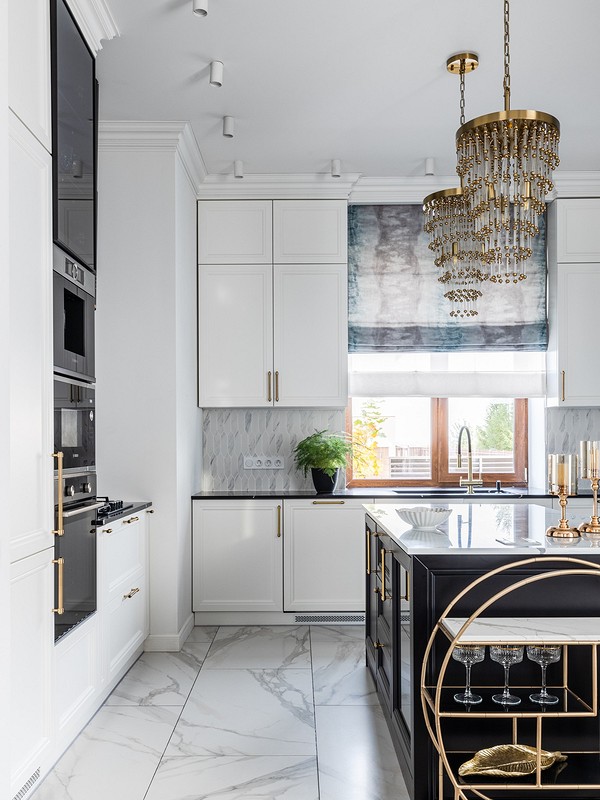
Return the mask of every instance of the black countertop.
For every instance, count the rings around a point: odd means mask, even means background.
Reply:
[[[467,498],[474,501],[487,498],[496,499],[501,502],[516,498],[537,499],[547,499],[553,497],[547,491],[533,487],[507,487],[500,493],[493,492],[485,494],[466,495],[466,491],[461,492],[456,491],[457,487],[441,488],[432,495],[432,487],[425,487],[428,494],[424,494],[420,487],[407,487],[399,494],[390,488],[362,487],[339,490],[330,494],[318,494],[314,491],[291,490],[241,491],[216,491],[198,492],[192,495],[192,500],[221,499],[267,499],[271,498],[294,499],[311,499],[317,497],[321,499],[369,499],[386,498],[395,499],[400,503],[407,499],[425,499],[429,497],[442,498]]]
[[[129,516],[147,508],[152,505],[152,501],[123,501],[125,506],[130,506],[124,508],[117,513],[114,513],[110,516],[98,518],[97,523],[98,528],[108,524]]]

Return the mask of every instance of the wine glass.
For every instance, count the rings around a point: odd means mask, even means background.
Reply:
[[[527,657],[541,666],[542,674],[542,685],[541,692],[530,694],[530,701],[542,704],[554,704],[559,702],[559,697],[548,693],[546,687],[546,671],[549,664],[558,662],[561,656],[562,646],[532,645],[527,647]]]
[[[470,674],[472,665],[480,662],[484,660],[485,652],[485,646],[477,645],[461,645],[454,647],[452,654],[453,659],[465,665],[466,673],[466,681],[465,692],[457,693],[453,695],[456,702],[467,704],[474,704],[482,702],[482,697],[472,692],[470,686]]]
[[[490,656],[492,660],[500,664],[504,667],[505,677],[503,694],[496,694],[492,696],[492,700],[497,703],[505,705],[518,705],[522,700],[517,696],[510,693],[509,688],[509,670],[512,665],[522,662],[524,653],[524,646],[520,645],[499,645],[495,646],[490,646]]]

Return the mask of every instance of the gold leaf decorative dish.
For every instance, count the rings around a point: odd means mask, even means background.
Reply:
[[[500,745],[478,751],[473,758],[460,766],[458,772],[461,777],[472,775],[481,775],[511,777],[517,777],[534,773],[537,765],[537,750],[531,746],[516,744]],[[552,752],[541,750],[541,770],[547,769],[557,762],[565,761],[567,757],[559,752]]]

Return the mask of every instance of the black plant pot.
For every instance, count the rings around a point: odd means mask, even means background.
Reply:
[[[312,468],[311,471],[313,482],[315,489],[318,494],[328,494],[333,493],[339,473],[339,469],[336,469],[334,475],[330,476],[322,470],[318,468]]]

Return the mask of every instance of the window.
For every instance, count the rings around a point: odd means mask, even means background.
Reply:
[[[461,469],[457,465],[458,434],[464,424],[470,432],[474,474],[477,478],[480,471],[486,486],[498,480],[512,484],[526,482],[527,453],[527,400],[507,398],[442,398],[377,396],[373,397],[352,397],[347,416],[347,427],[357,445],[347,477],[349,486],[430,485],[458,485],[459,477],[467,474],[468,435],[464,432],[461,440],[463,459]]]

